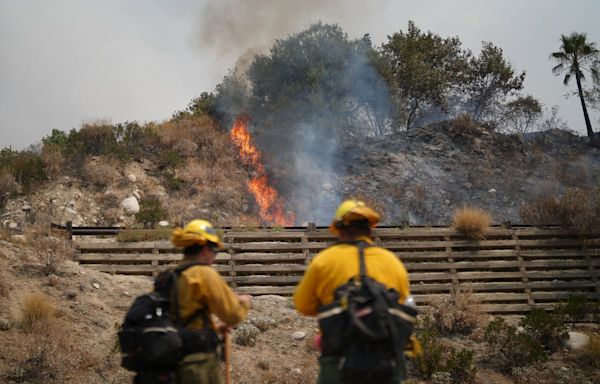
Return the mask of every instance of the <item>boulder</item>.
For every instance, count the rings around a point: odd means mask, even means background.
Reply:
[[[168,221],[162,220],[164,221],[161,221],[158,223],[160,227],[169,227],[169,225],[170,225]]]
[[[126,214],[130,214],[130,215],[138,213],[140,209],[138,201],[136,197],[135,196],[131,196],[126,198],[122,201],[121,205],[124,210]]]
[[[569,333],[568,331],[569,338],[568,343],[568,347],[573,350],[579,350],[583,348],[590,342],[590,338],[589,336],[585,334],[580,332],[570,331]]]
[[[130,174],[126,177],[133,183],[135,183],[137,180],[137,178],[135,174]]]

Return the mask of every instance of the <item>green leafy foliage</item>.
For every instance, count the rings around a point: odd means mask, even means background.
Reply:
[[[575,294],[569,296],[566,302],[558,305],[555,310],[564,320],[572,323],[588,321],[596,321],[600,320],[600,303],[589,300],[583,295]]]
[[[488,345],[490,360],[494,362],[503,372],[510,373],[515,368],[527,366],[547,359],[547,355],[542,344],[528,334],[524,333],[518,332],[516,327],[506,323],[504,319],[499,317],[490,322],[485,330],[484,339]]]
[[[498,106],[510,95],[514,95],[523,88],[523,84],[525,77],[524,71],[519,74],[515,74],[516,71],[504,56],[502,49],[489,42],[483,42],[481,51],[479,56],[470,58],[469,62],[468,79],[465,85],[465,91],[469,101],[469,110],[475,120],[494,121],[497,117]]]
[[[371,108],[378,101],[377,96],[382,93],[387,95],[386,86],[371,64],[377,54],[373,48],[368,34],[360,39],[350,39],[338,25],[315,23],[305,30],[286,39],[276,41],[268,54],[256,56],[247,73],[252,91],[250,106],[252,116],[259,120],[262,129],[267,130],[274,129],[281,130],[297,127],[299,122],[322,125],[323,134],[329,131],[340,133],[360,131],[364,134],[368,132],[363,125],[359,123],[361,110],[374,117],[377,112]],[[382,130],[378,123],[383,124],[382,118],[364,122],[372,130]],[[224,84],[220,93],[229,88]],[[234,98],[233,104],[240,103]]]
[[[382,47],[383,54],[388,60],[389,69],[386,73],[386,79],[390,82],[396,109],[396,118],[404,124],[406,128],[412,128],[427,107],[439,107],[444,110],[448,108],[447,101],[453,88],[462,82],[467,74],[469,52],[462,50],[459,37],[443,38],[429,31],[425,32],[421,31],[413,21],[409,21],[407,30],[394,33]]]
[[[422,330],[418,334],[418,338],[423,348],[423,354],[416,362],[418,365],[418,375],[424,378],[430,378],[442,375],[448,378],[450,383],[474,383],[476,374],[475,355],[474,351],[467,349],[458,349],[443,341],[440,337],[440,335],[432,324],[426,321]]]
[[[11,175],[10,176],[4,176],[6,181],[5,192],[14,193],[16,189],[9,186],[13,184],[8,180],[12,176],[15,182],[22,187],[22,192],[27,193],[33,190],[47,178],[44,168],[44,164],[40,155],[34,148],[18,151],[9,147],[0,150],[0,173]]]
[[[158,198],[147,198],[141,200],[139,204],[140,208],[139,212],[135,216],[137,221],[144,224],[149,223],[152,227],[161,220],[166,217],[166,212]]]
[[[553,353],[560,348],[562,344],[562,340],[566,331],[566,327],[560,315],[540,309],[532,309],[521,321],[521,326],[523,326],[527,334],[531,336],[548,350]]]

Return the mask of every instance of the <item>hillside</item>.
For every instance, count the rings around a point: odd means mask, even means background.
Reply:
[[[288,211],[297,212],[296,226],[313,220],[324,226],[341,198],[357,197],[367,200],[384,214],[384,224],[395,225],[407,222],[413,225],[449,224],[455,209],[472,204],[490,212],[494,223],[510,222],[523,223],[518,211],[524,203],[544,197],[557,196],[572,186],[589,191],[600,183],[600,150],[588,146],[583,138],[566,131],[555,130],[519,136],[488,131],[465,118],[379,137],[363,139],[347,138],[335,154],[336,173],[324,176],[318,168],[299,184],[294,174],[281,170],[273,153],[264,152],[265,164],[273,186],[278,188]],[[41,148],[43,179],[26,188],[15,182],[15,176],[2,186],[9,195],[2,213],[2,225],[17,233],[29,224],[36,222],[64,223],[72,220],[74,225],[97,225],[140,226],[142,221],[162,222],[164,226],[177,224],[195,217],[205,217],[220,225],[252,227],[270,222],[259,219],[259,205],[248,189],[249,181],[256,178],[255,169],[243,163],[227,132],[204,117],[142,127],[135,142],[118,142],[112,135],[116,126],[84,126],[76,138],[80,146],[65,146],[61,153],[48,143]],[[147,214],[135,217],[141,205]],[[91,140],[95,146],[86,149]]]

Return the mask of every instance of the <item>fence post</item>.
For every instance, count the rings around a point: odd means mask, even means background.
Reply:
[[[312,222],[309,222],[306,228],[306,232],[315,232],[316,230],[316,224]]]
[[[231,287],[235,289],[236,287],[237,289],[236,274],[235,268],[236,264],[234,258],[235,252],[233,244],[234,242],[234,238],[232,237],[228,237],[228,253],[230,257],[229,264],[230,268],[229,275],[231,278]]]
[[[512,228],[512,238],[515,242],[515,248],[516,258],[518,262],[521,276],[522,283],[524,287],[524,291],[527,295],[527,303],[530,308],[533,309],[535,305],[535,302],[533,298],[532,291],[529,285],[529,281],[524,260],[521,254],[521,249],[517,232]]]
[[[66,224],[67,236],[69,240],[72,240],[73,234],[73,230],[72,221],[67,221]]]

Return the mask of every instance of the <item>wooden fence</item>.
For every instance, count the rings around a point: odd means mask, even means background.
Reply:
[[[584,238],[574,233],[556,229],[518,228],[508,229],[490,228],[484,241],[466,240],[460,233],[448,228],[418,229],[399,229],[387,228],[375,230],[376,243],[395,252],[409,270],[412,294],[419,305],[425,305],[435,298],[461,288],[472,290],[482,304],[483,310],[492,313],[522,313],[536,307],[549,309],[572,294],[580,294],[594,300],[600,300],[600,235]],[[314,255],[336,240],[325,230],[318,229],[310,232],[296,231],[272,232],[225,232],[226,251],[217,255],[215,267],[237,292],[259,295],[269,294],[290,295]],[[84,242],[77,244],[79,263],[106,273],[152,275],[181,259],[181,254],[170,243],[162,241],[134,243],[104,243]]]

